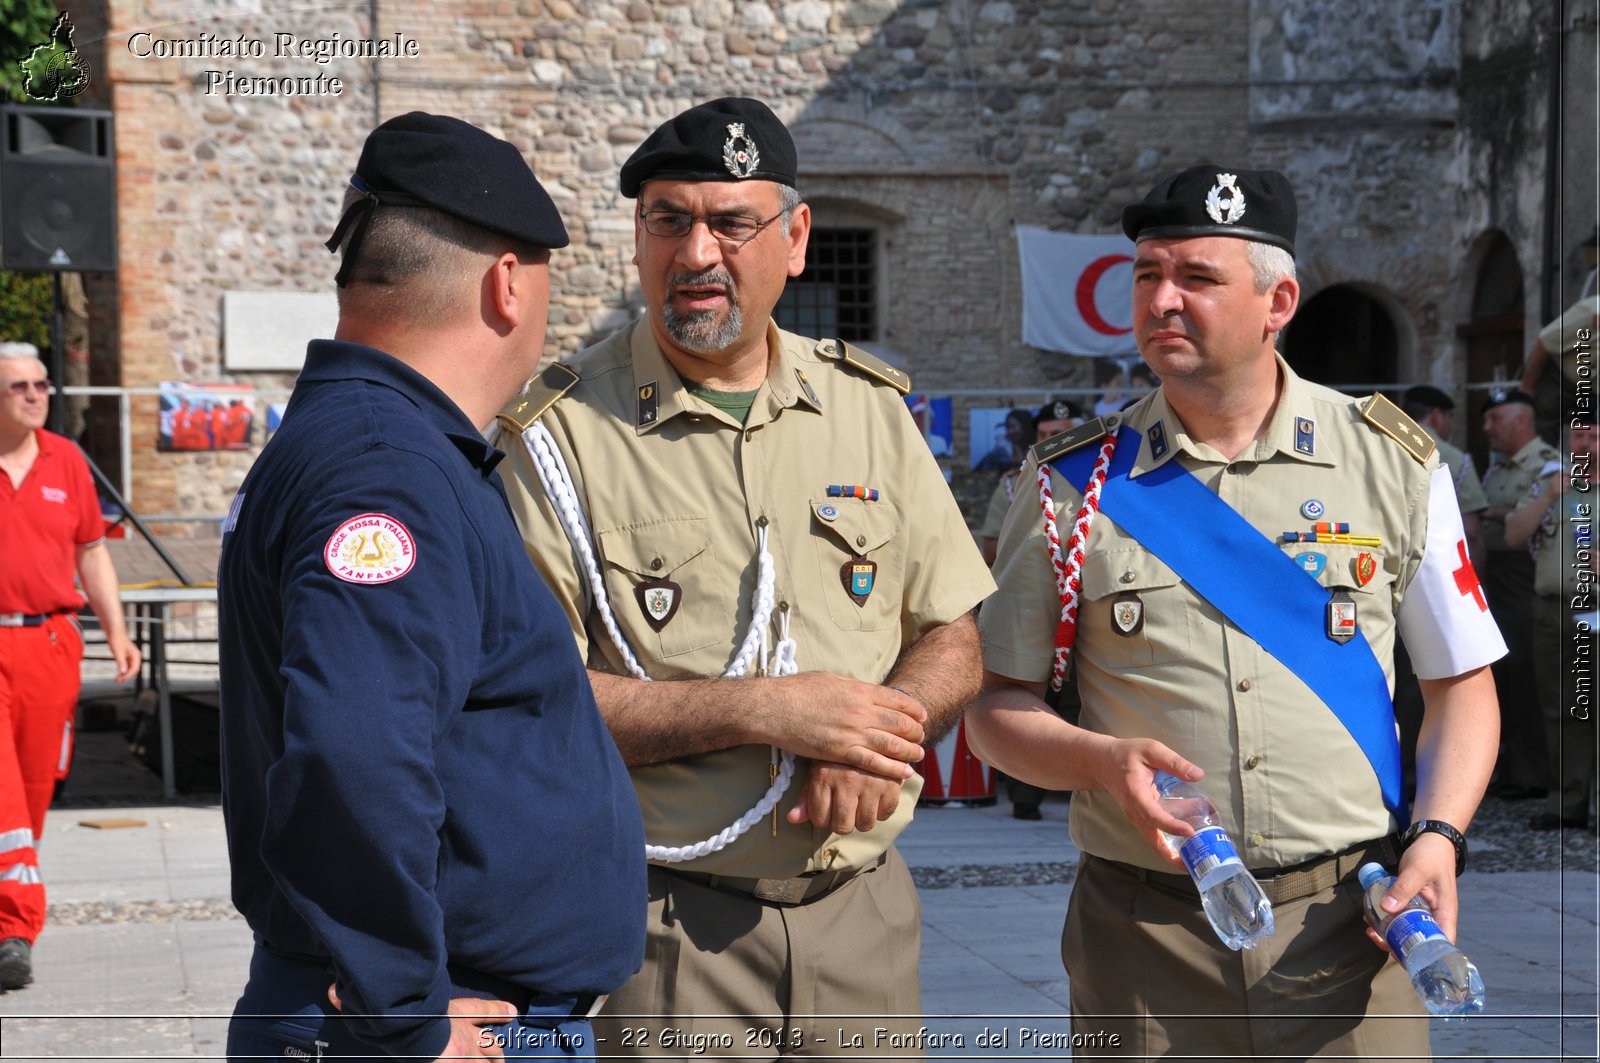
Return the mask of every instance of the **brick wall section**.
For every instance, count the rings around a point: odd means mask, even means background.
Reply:
[[[883,344],[905,354],[917,384],[935,388],[1088,384],[1087,362],[1024,346],[1013,223],[1092,233],[1115,231],[1120,209],[1164,173],[1205,160],[1284,168],[1301,190],[1304,298],[1335,282],[1366,285],[1403,317],[1401,379],[1457,380],[1457,327],[1475,268],[1464,252],[1488,225],[1506,228],[1521,251],[1533,251],[1540,204],[1521,192],[1538,151],[1495,154],[1489,138],[1461,128],[1460,67],[1495,49],[1488,27],[1514,21],[1532,0],[1316,3],[1311,0],[970,0],[439,0],[423,5],[379,1],[375,31],[363,7],[195,18],[192,2],[109,0],[115,31],[179,24],[182,32],[414,37],[420,56],[373,62],[135,60],[111,47],[123,185],[122,363],[126,383],[220,380],[220,295],[227,290],[328,290],[333,264],[321,247],[363,136],[375,121],[415,108],[455,113],[510,140],[525,152],[565,215],[574,244],[554,258],[549,355],[567,355],[635,316],[642,306],[632,267],[631,206],[616,193],[617,169],[650,128],[687,105],[720,94],[762,97],[790,124],[802,149],[801,184],[823,226],[841,210],[881,219],[887,254]],[[141,505],[222,513],[245,462],[154,454],[154,410],[143,410],[135,450]],[[197,74],[218,66],[245,74],[334,73],[347,83],[341,98],[205,97]],[[1536,74],[1483,89],[1518,93],[1532,119],[1543,95]]]

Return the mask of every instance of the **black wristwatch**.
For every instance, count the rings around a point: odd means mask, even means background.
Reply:
[[[1456,858],[1456,876],[1460,876],[1466,865],[1468,849],[1467,842],[1463,834],[1453,826],[1443,821],[1430,819],[1422,819],[1414,822],[1403,834],[1401,838],[1402,851],[1408,848],[1422,833],[1437,833],[1449,840],[1455,848]]]

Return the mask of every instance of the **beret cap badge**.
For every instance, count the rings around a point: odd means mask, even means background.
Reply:
[[[1217,182],[1210,190],[1206,198],[1205,207],[1210,217],[1219,224],[1234,224],[1245,215],[1246,207],[1244,191],[1236,185],[1236,174],[1217,173]],[[1221,197],[1225,191],[1230,197],[1225,200]]]
[[[759,166],[760,153],[753,141],[746,135],[744,123],[728,123],[727,128],[729,135],[723,146],[723,161],[729,172],[736,178],[745,179],[753,175]]]

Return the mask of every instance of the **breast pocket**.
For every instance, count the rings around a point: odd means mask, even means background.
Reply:
[[[612,611],[630,645],[640,656],[666,658],[700,649],[716,641],[729,639],[736,612],[737,579],[727,588],[719,587],[715,571],[715,557],[706,516],[657,519],[601,530],[595,533],[602,559],[605,586]]]
[[[1140,549],[1110,549],[1087,554],[1084,560],[1079,618],[1079,638],[1092,640],[1096,659],[1105,667],[1129,669],[1174,662],[1189,656],[1191,649],[1188,594],[1179,575],[1156,557]]]
[[[1371,638],[1380,616],[1390,616],[1394,609],[1393,597],[1398,561],[1380,548],[1352,546],[1341,544],[1286,544],[1286,551],[1300,568],[1316,579],[1332,598],[1337,591],[1347,595],[1355,606],[1354,615],[1345,618],[1354,622]]]
[[[903,591],[904,545],[899,526],[899,514],[890,502],[855,499],[812,499],[812,528],[823,595],[828,602],[831,618],[843,630],[883,630],[899,626]]]

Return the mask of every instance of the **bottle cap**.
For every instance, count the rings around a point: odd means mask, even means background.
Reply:
[[[1375,883],[1387,877],[1389,872],[1378,862],[1367,862],[1358,871],[1358,879],[1363,889],[1368,889]]]

